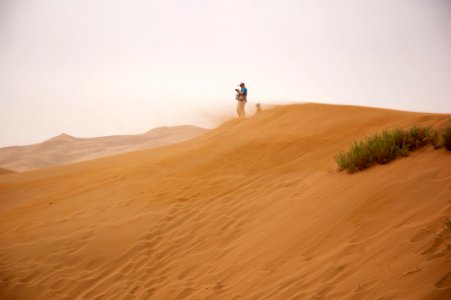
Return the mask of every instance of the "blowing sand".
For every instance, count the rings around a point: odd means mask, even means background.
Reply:
[[[30,172],[9,174],[0,176],[0,299],[451,299],[451,230],[445,229],[444,222],[451,214],[451,153],[444,150],[424,149],[384,166],[377,166],[353,175],[337,172],[333,157],[336,152],[349,146],[352,141],[388,128],[446,124],[450,116],[393,111],[369,108],[308,104],[275,108],[245,121],[231,121],[202,136],[181,144]]]
[[[16,171],[27,171],[52,166],[65,164],[109,156],[122,153],[129,152],[163,146],[178,143],[199,136],[207,132],[208,130],[200,127],[185,125],[186,126],[161,127],[153,129],[143,134],[108,136],[92,138],[78,138],[65,134],[59,135],[39,144],[24,146],[16,146],[0,148],[0,166]]]

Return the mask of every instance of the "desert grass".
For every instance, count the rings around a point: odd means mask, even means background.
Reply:
[[[444,223],[445,230],[446,229],[451,231],[451,219],[447,218]]]
[[[445,146],[447,150],[451,150],[451,122],[449,126],[441,130],[434,130],[429,127],[420,127],[414,126],[407,130],[397,128],[393,130],[383,132],[367,138],[362,141],[355,141],[348,151],[342,151],[335,155],[335,160],[340,170],[346,170],[351,173],[363,170],[375,164],[385,164],[393,160],[398,157],[408,156],[410,152],[417,150],[429,144],[433,145],[435,149]]]
[[[451,151],[451,121],[448,126],[443,129],[441,134],[442,142],[443,146],[448,150]]]

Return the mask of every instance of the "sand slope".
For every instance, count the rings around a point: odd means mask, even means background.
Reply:
[[[143,134],[129,135],[110,136],[91,138],[78,138],[65,134],[61,134],[42,143],[26,146],[17,146],[0,148],[0,166],[17,171],[26,171],[40,168],[86,160],[127,152],[152,148],[181,142],[198,136],[208,131],[207,129],[188,125],[183,126],[163,127],[153,129]]]
[[[202,136],[180,144],[65,166],[0,176],[0,299],[449,299],[451,295],[451,231],[444,228],[444,220],[451,215],[451,152],[427,148],[392,163],[352,175],[337,172],[333,156],[339,150],[348,146],[353,140],[386,128],[444,124],[450,116],[413,113],[354,107],[308,104],[275,108],[251,119],[229,122]]]
[[[0,175],[9,174],[9,173],[13,173],[13,171],[7,169],[1,168],[0,169]]]

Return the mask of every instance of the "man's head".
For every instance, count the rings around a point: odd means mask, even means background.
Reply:
[[[241,87],[244,87],[245,85],[246,84],[242,82],[238,85]]]

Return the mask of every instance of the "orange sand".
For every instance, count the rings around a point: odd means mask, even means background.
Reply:
[[[110,136],[91,138],[78,138],[65,134],[61,134],[42,143],[26,146],[16,146],[0,148],[0,166],[16,171],[27,171],[52,166],[93,159],[128,152],[158,147],[181,142],[198,136],[207,132],[207,129],[184,125],[186,126],[162,127],[153,129],[143,134],[129,135]]]
[[[449,116],[355,107],[308,104],[275,108],[245,121],[231,121],[194,140],[175,145],[69,165],[29,172],[0,176],[0,299],[451,299],[451,231],[444,228],[444,220],[451,215],[451,152],[426,148],[384,166],[377,166],[353,175],[337,171],[333,157],[336,152],[349,146],[352,141],[388,128],[446,124]]]
[[[13,173],[13,171],[7,169],[1,168],[0,169],[0,175],[9,174],[9,173]]]

